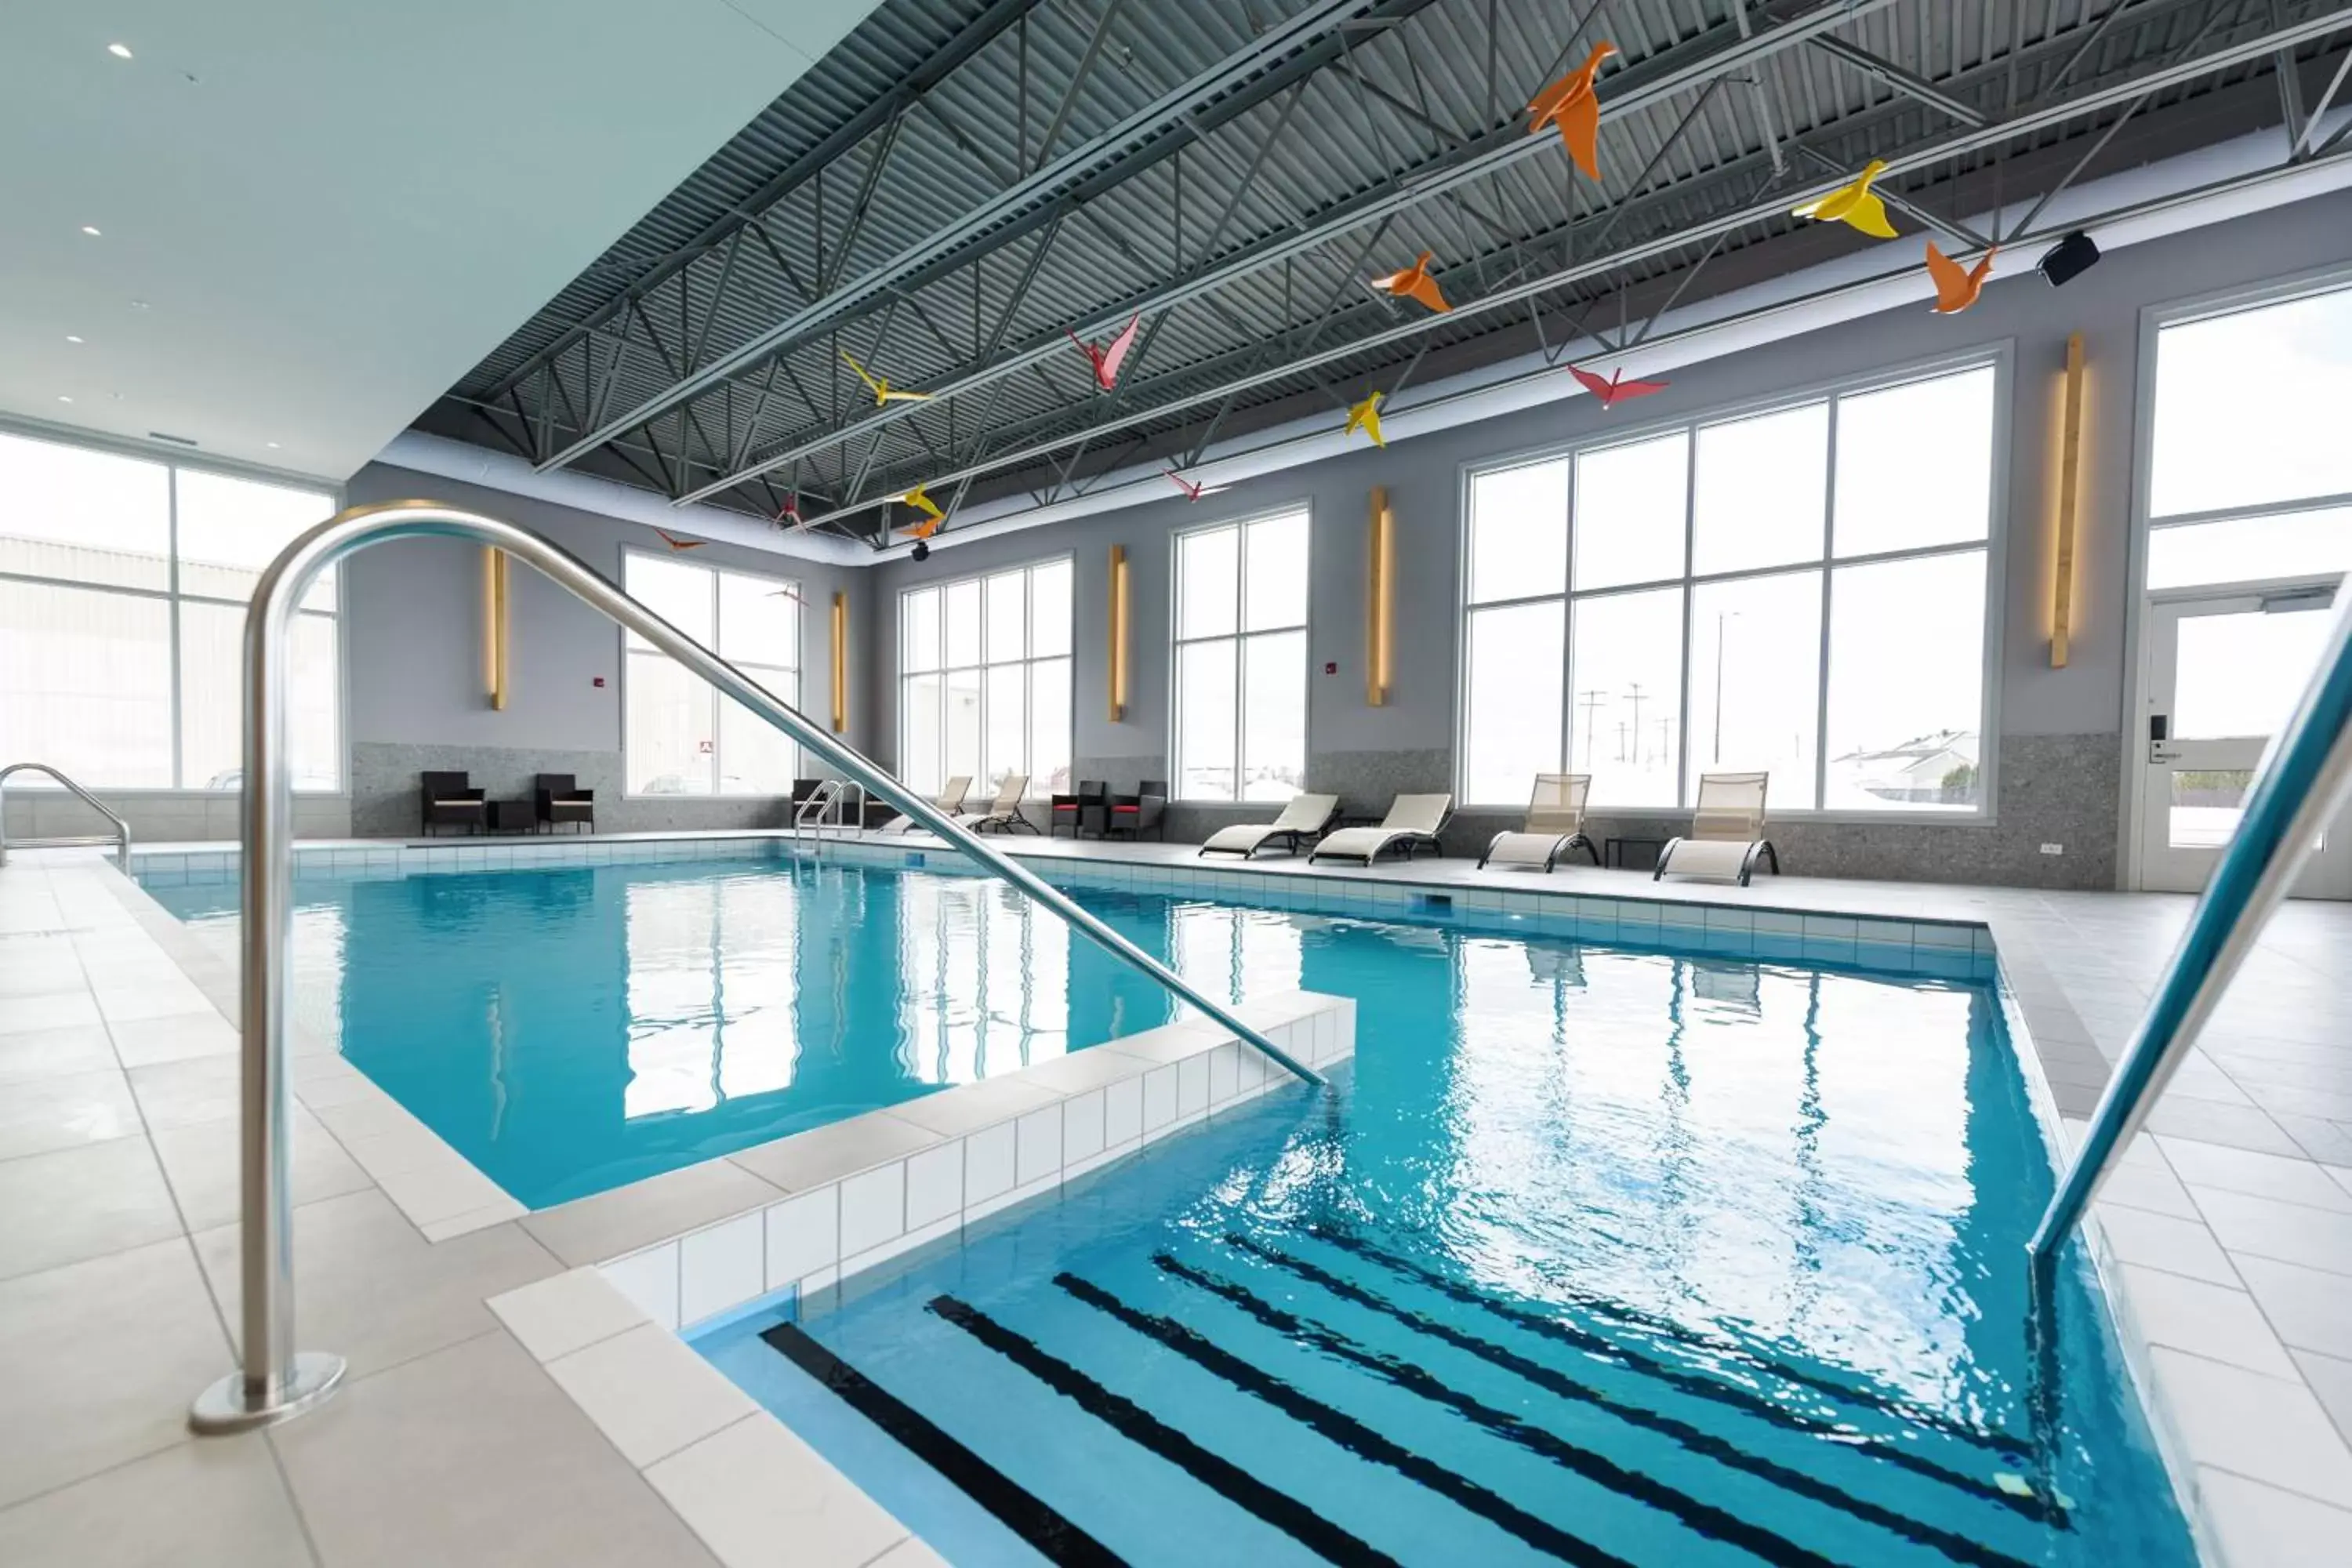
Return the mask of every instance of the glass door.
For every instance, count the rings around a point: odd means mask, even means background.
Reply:
[[[2150,605],[2141,735],[2145,772],[2137,843],[2139,886],[2148,890],[2200,891],[2238,826],[2246,795],[2269,741],[2288,718],[2310,677],[2330,624],[2331,589],[2306,585],[2223,596],[2167,599]],[[2352,811],[2329,825],[2291,890],[2299,897],[2352,898]]]

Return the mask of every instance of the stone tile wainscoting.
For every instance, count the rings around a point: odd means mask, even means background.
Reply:
[[[437,746],[360,742],[352,746],[350,834],[361,837],[411,837],[418,835],[420,775],[425,771],[466,771],[491,799],[530,799],[536,773],[569,773],[596,795],[596,828],[603,833],[775,827],[785,825],[785,806],[773,797],[646,796],[624,798],[623,756],[617,752],[533,750],[474,746]]]

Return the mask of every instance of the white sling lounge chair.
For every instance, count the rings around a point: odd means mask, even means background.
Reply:
[[[1482,869],[1487,865],[1536,867],[1549,873],[1561,856],[1580,846],[1597,867],[1600,863],[1599,851],[1582,829],[1591,775],[1584,773],[1538,773],[1522,830],[1497,833],[1478,863]]]
[[[954,775],[948,780],[946,784],[933,799],[932,803],[950,816],[960,813],[970,790],[970,775]],[[915,825],[910,816],[899,815],[885,825],[884,831],[901,832],[911,829]]]
[[[1708,773],[1701,776],[1690,834],[1669,840],[1658,856],[1653,880],[1669,874],[1731,880],[1746,886],[1759,858],[1776,876],[1780,870],[1775,848],[1765,837],[1767,773]]]
[[[1288,853],[1297,854],[1302,838],[1320,835],[1339,808],[1339,796],[1326,794],[1303,794],[1294,796],[1272,824],[1236,824],[1219,829],[1202,845],[1196,854],[1202,856],[1212,852],[1234,854],[1251,858],[1260,847],[1280,838]]]
[[[993,801],[982,811],[959,814],[955,818],[957,824],[977,833],[992,827],[1008,832],[1025,829],[1034,833],[1038,830],[1022,816],[1020,807],[1029,781],[1028,775],[1008,774],[1000,782]]]
[[[1409,859],[1419,847],[1438,847],[1438,834],[1451,814],[1452,795],[1445,794],[1404,795],[1397,795],[1380,826],[1346,828],[1323,837],[1309,854],[1310,864],[1326,856],[1359,860],[1368,867],[1380,854],[1391,847],[1401,847]]]

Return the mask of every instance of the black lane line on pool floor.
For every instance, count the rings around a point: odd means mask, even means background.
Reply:
[[[2032,1568],[2029,1563],[1848,1493],[1833,1485],[1765,1458],[1748,1454],[1716,1436],[1587,1388],[1550,1369],[1466,1335],[1459,1338],[1368,1299],[1360,1303],[1394,1316],[1567,1399],[1598,1407],[1636,1426],[1654,1430],[1692,1452],[1748,1473],[1975,1568]],[[1584,1475],[1589,1452],[1522,1418],[1452,1390],[1417,1365],[1368,1349],[1339,1331],[1267,1302],[1246,1288],[1160,1253],[1152,1260],[1162,1271],[1223,1299],[1272,1330],[1360,1366],[1419,1395],[1446,1405],[1519,1446]],[[1813,1552],[1636,1473],[1642,1489],[1628,1495],[1675,1513],[1700,1532],[1717,1536],[1774,1562],[1824,1562]],[[1694,1509],[1717,1517],[1711,1523],[1691,1516]]]
[[[2066,1510],[2039,1494],[2024,1498],[1918,1456],[1889,1439],[1858,1433],[1782,1408],[1735,1386],[1673,1368],[1572,1326],[1497,1302],[1475,1290],[1367,1248],[1366,1255],[1423,1282],[1451,1299],[1482,1307],[1521,1328],[1618,1362],[1683,1391],[1748,1413],[1767,1424],[1819,1437],[1839,1448],[1889,1464],[1965,1492],[1974,1500],[1997,1504],[2036,1522],[2071,1529]],[[1234,1231],[1223,1237],[1228,1244],[1321,1287],[1494,1361],[1499,1355],[1557,1376],[1559,1372],[1401,1306],[1310,1263],[1267,1247]]]
[[[1366,1461],[1391,1468],[1556,1558],[1586,1568],[1634,1568],[1631,1563],[1525,1510],[1485,1487],[1397,1443],[1344,1412],[1304,1394],[1174,1321],[1141,1311],[1075,1275],[1059,1273],[1054,1282],[1075,1298],[1195,1363],[1205,1370]],[[1807,1555],[1801,1568],[1837,1568],[1822,1559]]]
[[[1081,1568],[1127,1568],[1127,1561],[923,1415],[854,1368],[793,1322],[763,1330],[761,1338],[1055,1563]]]
[[[1144,1449],[1176,1466],[1233,1503],[1293,1537],[1328,1561],[1355,1568],[1402,1568],[1402,1564],[1294,1498],[1272,1487],[1155,1417],[1151,1414],[961,1300],[942,1294],[928,1303],[929,1310],[980,1341]]]
[[[1664,1320],[1589,1294],[1573,1293],[1576,1303],[1630,1328],[1717,1355],[1732,1354],[1758,1372],[1795,1383],[1832,1397],[1874,1409],[1916,1426],[2021,1460],[2032,1458],[2032,1445],[1999,1431],[1990,1431],[1954,1420],[1888,1394],[1860,1388],[1689,1331]],[[1483,1295],[1406,1258],[1396,1257],[1343,1230],[1318,1224],[1307,1231],[1313,1237],[1367,1258],[1389,1270],[1420,1279],[1432,1288],[1553,1337],[1575,1336],[1570,1342],[1634,1361],[1662,1375],[1682,1375],[1629,1348]]]

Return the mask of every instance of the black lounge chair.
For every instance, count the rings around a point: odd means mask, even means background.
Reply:
[[[470,786],[468,774],[464,772],[425,772],[421,774],[421,830],[429,835],[439,826],[458,826],[472,833],[485,831],[487,816],[486,790]]]
[[[1155,832],[1165,841],[1165,814],[1169,793],[1167,781],[1141,780],[1137,795],[1110,796],[1105,837],[1123,837],[1139,840],[1146,832]]]
[[[1075,794],[1055,795],[1050,798],[1048,837],[1066,826],[1076,838],[1091,831],[1098,837],[1104,833],[1108,803],[1108,790],[1106,781],[1078,781]]]
[[[551,829],[558,823],[576,823],[586,832],[593,832],[593,791],[579,788],[574,775],[542,773],[535,775],[535,820],[540,826]]]

